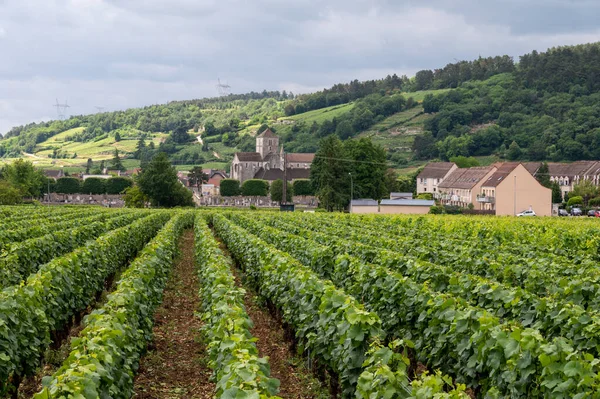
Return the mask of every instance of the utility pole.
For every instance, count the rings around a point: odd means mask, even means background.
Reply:
[[[515,174],[514,179],[514,216],[518,215],[517,214],[517,204],[516,206],[517,200],[517,177]]]
[[[349,210],[350,208],[350,213],[352,213],[352,209],[353,191],[353,180],[351,172],[347,173],[349,174],[351,182],[351,194],[350,203]]]
[[[284,150],[283,155],[283,164],[284,162],[283,169],[283,181],[282,200],[282,204],[285,205],[287,204],[287,156]]]

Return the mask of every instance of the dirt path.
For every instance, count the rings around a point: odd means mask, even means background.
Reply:
[[[285,333],[281,323],[272,316],[266,308],[261,307],[255,294],[248,287],[244,287],[246,291],[244,302],[246,310],[254,325],[251,334],[258,339],[256,343],[260,357],[268,357],[272,377],[280,380],[280,391],[279,396],[285,399],[325,399],[330,398],[329,392],[320,381],[315,378],[309,370],[304,367],[304,360],[296,356],[290,349],[289,344],[285,338]],[[237,286],[243,286],[243,272],[232,266],[233,272]],[[231,255],[221,240],[217,238],[221,249],[227,257]]]
[[[171,278],[164,292],[163,302],[155,314],[154,339],[147,354],[142,360],[135,383],[135,391],[134,398],[143,399],[189,399],[212,398],[214,391],[214,384],[210,382],[212,372],[204,362],[205,357],[204,350],[198,341],[201,322],[194,314],[199,308],[198,280],[194,267],[194,239],[192,229],[184,233],[179,245],[181,254],[175,263]]]

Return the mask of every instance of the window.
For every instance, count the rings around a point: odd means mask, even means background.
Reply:
[[[433,191],[436,192],[436,188],[434,186]]]
[[[425,193],[427,190],[426,186],[424,189]]]

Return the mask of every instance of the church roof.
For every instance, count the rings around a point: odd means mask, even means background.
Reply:
[[[287,156],[287,160],[288,162],[309,163],[313,162],[315,155],[314,153],[290,153],[285,156]]]
[[[237,156],[238,160],[242,162],[262,162],[262,157],[260,153],[256,152],[237,152],[236,151],[235,156]]]
[[[265,169],[261,167],[257,171],[254,176],[255,179],[261,179],[269,181],[273,181],[279,179],[283,180],[283,170],[277,168],[265,170]],[[310,178],[310,169],[304,169],[288,168],[286,174],[287,180],[306,179]]]
[[[256,137],[265,138],[276,138],[277,136],[268,128],[259,135]]]

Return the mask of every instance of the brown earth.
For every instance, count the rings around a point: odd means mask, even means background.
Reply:
[[[181,254],[174,264],[172,275],[165,289],[162,303],[155,313],[154,339],[146,356],[142,359],[135,382],[135,393],[133,398],[142,399],[189,399],[212,398],[215,388],[210,379],[212,372],[206,363],[204,348],[200,343],[201,320],[194,314],[199,308],[199,284],[194,265],[194,237],[192,229],[184,233],[179,245]]]

